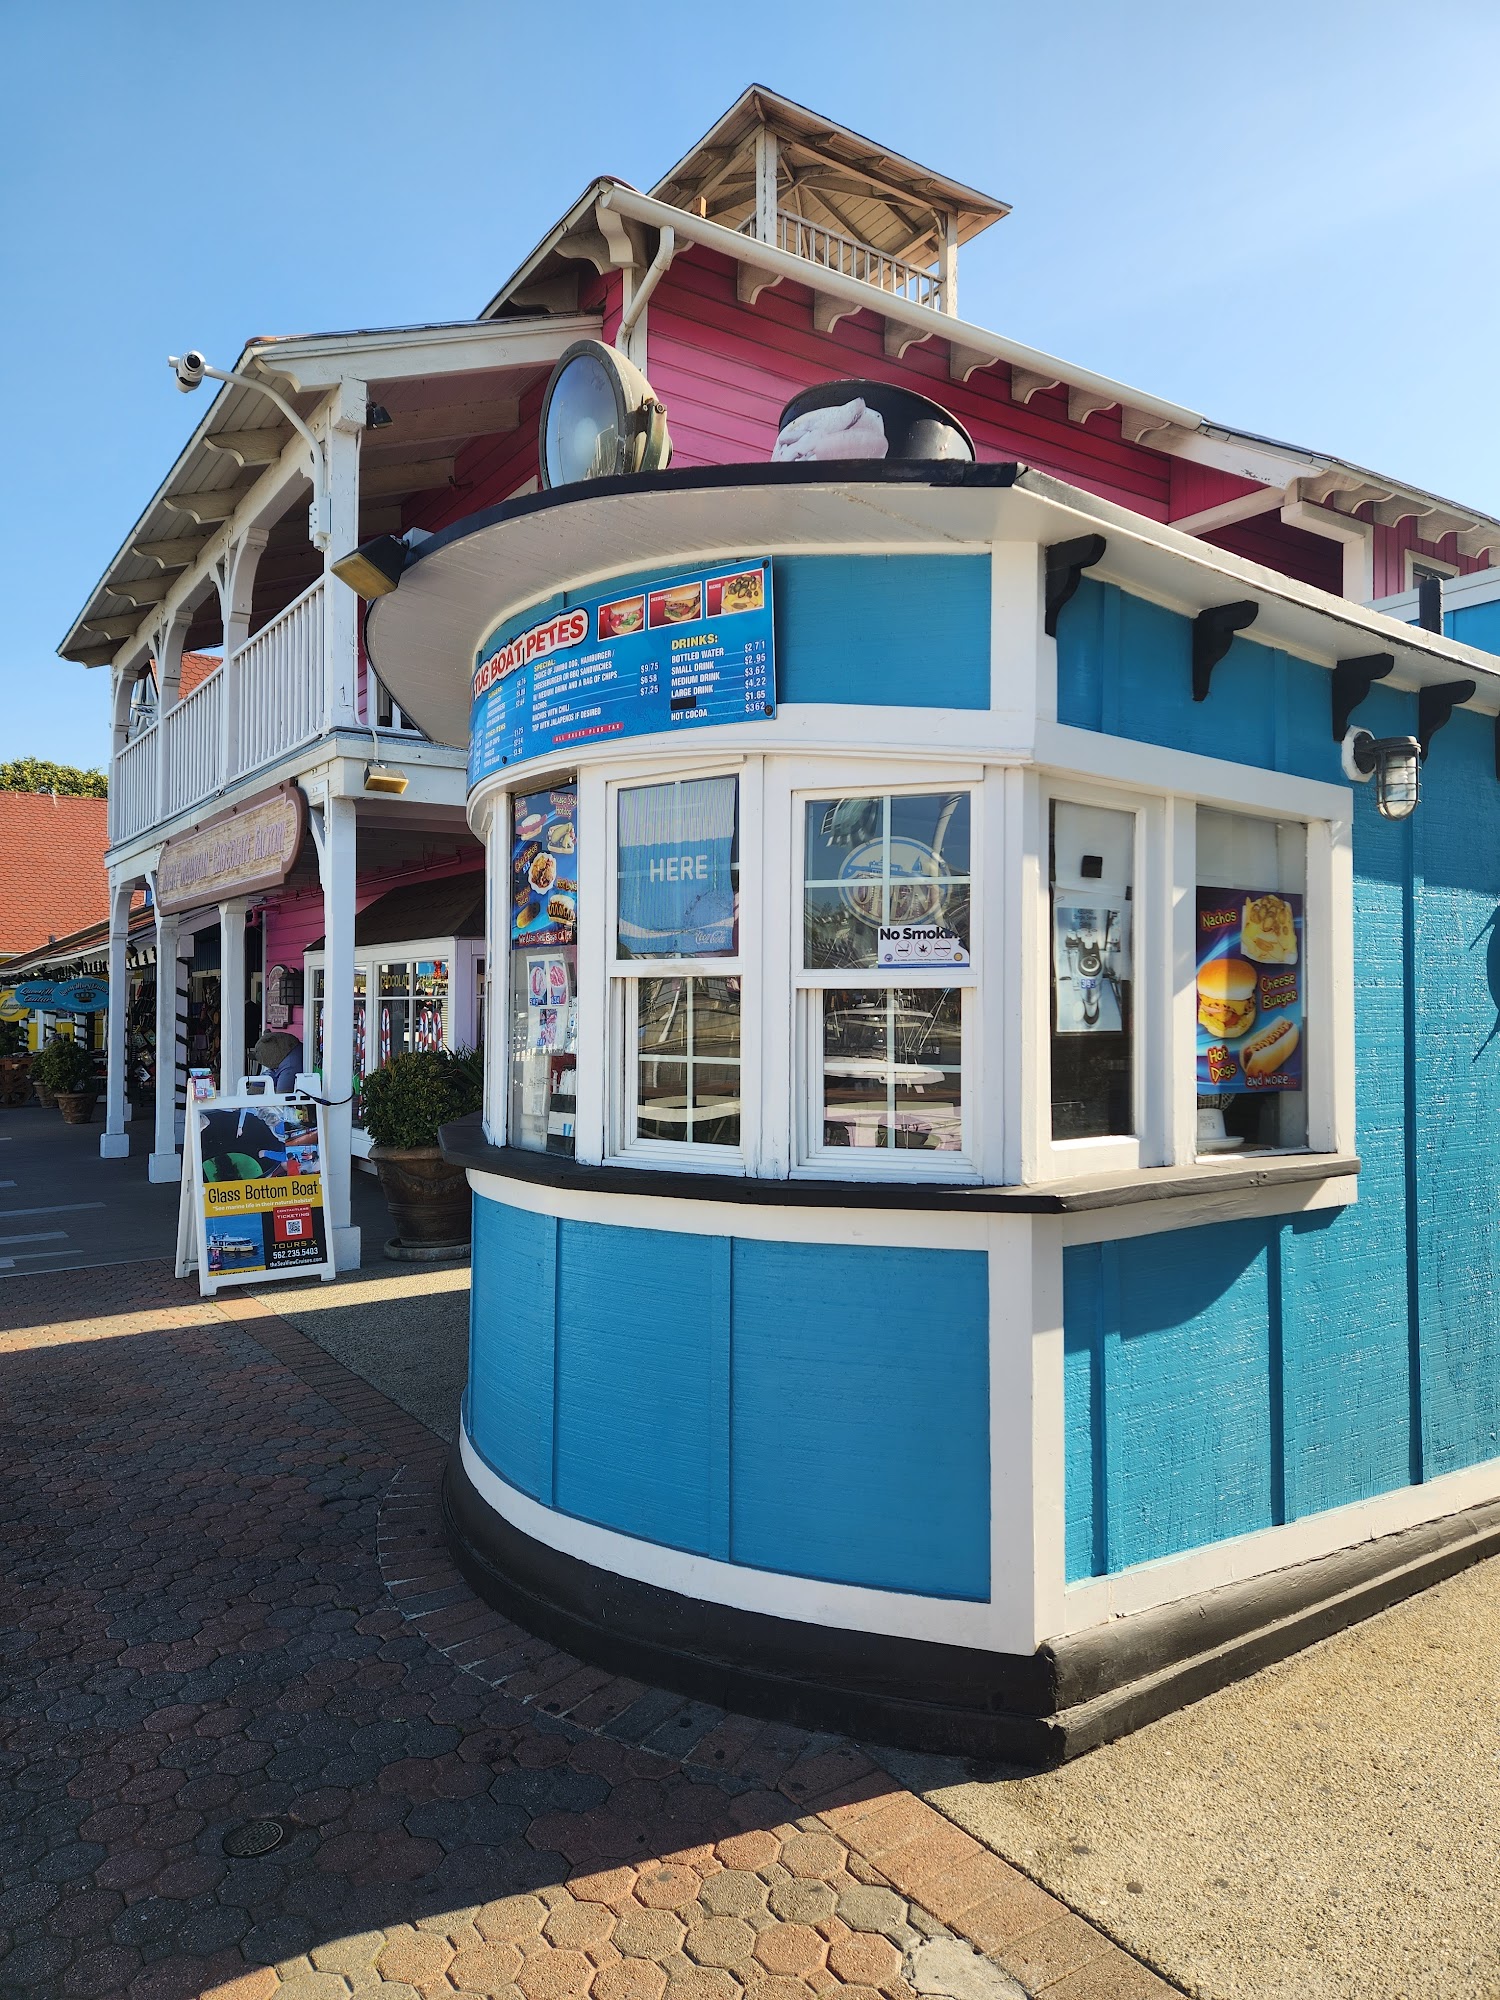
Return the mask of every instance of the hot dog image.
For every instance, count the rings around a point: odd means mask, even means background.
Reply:
[[[1288,1017],[1268,1024],[1243,1045],[1239,1052],[1241,1066],[1247,1078],[1260,1079],[1272,1076],[1286,1067],[1296,1052],[1300,1041],[1299,1025]]]

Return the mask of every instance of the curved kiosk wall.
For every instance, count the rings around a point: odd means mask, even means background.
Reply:
[[[1419,684],[1488,675],[1469,649],[1364,612],[1013,466],[736,468],[599,482],[508,504],[431,540],[370,617],[371,656],[405,709],[450,741],[472,699],[470,821],[489,852],[488,1098],[483,1120],[445,1133],[475,1193],[471,1369],[447,1499],[454,1542],[479,1588],[578,1651],[723,1704],[913,1743],[1045,1760],[1080,1750],[1400,1595],[1491,1546],[1497,1493],[1496,1223],[1465,1164],[1500,1138],[1493,1000],[1469,940],[1493,916],[1500,812],[1490,720],[1461,713],[1434,739],[1417,818],[1393,825],[1340,765],[1338,661],[1386,650],[1399,670],[1358,712],[1378,734],[1414,728]],[[1441,1018],[1417,1010],[1412,979],[1444,991]]]

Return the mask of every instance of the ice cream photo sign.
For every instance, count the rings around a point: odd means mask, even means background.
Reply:
[[[1252,889],[1200,887],[1197,893],[1197,1083],[1200,1093],[1242,1094],[1303,1088],[1303,904],[1301,895]]]

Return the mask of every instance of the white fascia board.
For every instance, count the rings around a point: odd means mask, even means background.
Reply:
[[[363,333],[355,335],[281,340],[248,348],[242,366],[291,383],[295,390],[313,392],[330,388],[346,377],[380,381],[552,365],[571,341],[597,335],[601,323],[597,315],[571,315],[506,321],[479,321]]]
[[[491,318],[518,287],[527,281],[569,233],[590,215],[604,191],[619,184],[610,178],[602,177],[594,181],[505,281],[478,314],[479,323],[489,323]]]
[[[923,307],[705,219],[612,183],[597,196],[601,204],[654,229],[672,228],[679,238],[719,252],[735,261],[809,287],[848,304],[851,310],[868,310],[923,337],[944,340],[965,351],[1108,396],[1110,400],[1195,432],[1204,421],[1198,413],[1139,391],[936,310]]]
[[[1031,494],[1057,510],[1059,529],[1045,538],[1062,540],[1091,529],[1106,534],[1106,556],[1087,573],[1189,616],[1239,595],[1255,596],[1261,615],[1240,635],[1252,643],[1279,647],[1327,668],[1357,652],[1391,651],[1398,663],[1390,686],[1410,689],[1464,675],[1479,682],[1473,707],[1489,714],[1500,712],[1500,659],[1496,655],[1401,622],[1374,609],[1331,594],[1213,546],[1029,468],[1019,474],[1013,491]]]

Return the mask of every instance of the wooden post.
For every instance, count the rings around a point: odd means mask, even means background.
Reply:
[[[326,1109],[327,1156],[323,1165],[329,1248],[339,1270],[357,1268],[360,1260],[360,1232],[351,1222],[351,1168],[356,886],[356,801],[320,787],[317,795],[309,794],[323,893],[325,942],[324,1023],[321,1072]],[[373,1024],[376,1000],[373,994],[366,999]],[[310,1051],[304,1047],[304,1063],[310,1062]]]
[[[253,588],[257,567],[268,540],[269,528],[249,529],[230,546],[218,568],[217,579],[221,604],[223,636],[223,655],[218,756],[218,780],[221,785],[229,784],[240,771],[240,667],[236,655],[249,636]]]
[[[776,133],[767,125],[757,130],[755,143],[756,205],[756,235],[759,240],[773,245],[777,244],[778,172],[778,147]]]
[[[957,271],[958,236],[956,214],[949,212],[942,216],[942,235],[939,252],[939,304],[942,312],[956,317],[958,312]]]
[[[157,674],[158,690],[155,747],[156,807],[155,818],[158,823],[167,817],[168,785],[165,720],[167,711],[177,703],[180,684],[182,651],[192,615],[190,610],[180,608],[158,632],[157,655]]]
[[[325,577],[322,612],[323,646],[322,718],[324,730],[358,726],[358,597],[329,572],[327,565],[352,551],[358,545],[359,447],[364,430],[368,396],[367,385],[361,381],[341,380],[328,407],[324,433],[330,508],[330,541],[325,556]]]
[[[245,952],[246,906],[243,901],[228,901],[219,903],[220,937],[220,1048],[218,1085],[221,1095],[237,1091],[246,1066],[245,1035]]]
[[[177,1149],[176,1122],[177,1053],[177,982],[179,917],[165,914],[156,909],[155,1104],[154,1146],[148,1161],[148,1178],[154,1182],[179,1180],[182,1166]]]

